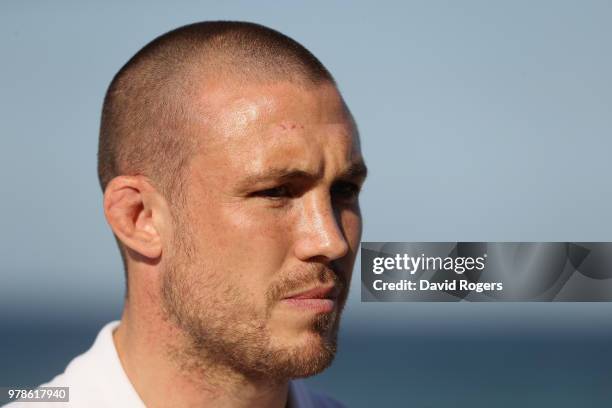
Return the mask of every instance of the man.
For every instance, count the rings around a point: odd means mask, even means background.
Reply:
[[[309,392],[296,378],[315,375],[330,365],[334,356],[341,311],[345,303],[361,232],[358,194],[366,173],[355,124],[329,72],[308,50],[282,34],[257,24],[234,22],[204,22],[182,27],[159,37],[139,51],[115,76],[106,94],[102,115],[98,161],[99,176],[104,195],[104,214],[118,242],[126,270],[127,288],[122,320],[105,325],[91,349],[71,362],[64,373],[45,386],[70,386],[70,405],[88,407],[330,407],[341,406],[332,399]]]

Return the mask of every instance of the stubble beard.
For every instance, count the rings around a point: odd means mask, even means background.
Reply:
[[[240,291],[237,287],[231,286],[222,279],[212,279],[203,272],[207,269],[199,259],[184,230],[175,246],[177,255],[171,256],[163,273],[161,288],[162,308],[167,320],[178,328],[184,335],[179,344],[168,348],[169,355],[185,372],[199,372],[213,382],[222,382],[230,377],[240,377],[245,380],[281,383],[292,378],[307,377],[321,372],[332,363],[337,349],[337,336],[341,311],[346,299],[345,282],[327,269],[319,273],[319,279],[333,279],[342,289],[336,313],[315,314],[309,325],[308,342],[299,344],[279,344],[270,333],[267,323],[271,308],[287,290],[302,288],[306,284],[312,283],[313,274],[309,272],[310,280],[297,282],[293,279],[273,284],[267,292],[267,307],[265,312],[257,310]]]

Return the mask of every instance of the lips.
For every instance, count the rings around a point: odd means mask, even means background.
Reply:
[[[329,313],[333,312],[337,304],[337,300],[340,290],[339,286],[328,286],[326,287],[317,287],[299,292],[293,294],[282,299],[281,303],[301,313],[305,312],[312,313]]]

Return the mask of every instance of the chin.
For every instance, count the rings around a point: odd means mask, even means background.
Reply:
[[[290,377],[295,378],[307,377],[318,374],[327,368],[331,365],[335,356],[337,348],[335,339],[331,340],[326,338],[322,338],[318,333],[309,333],[308,338],[301,346],[293,350],[292,357],[294,369]]]
[[[308,330],[294,336],[282,345],[278,345],[279,351],[278,356],[285,355],[280,365],[284,367],[284,376],[290,378],[300,378],[307,377],[318,374],[330,366],[334,359],[337,349],[337,331],[335,330],[320,332],[316,330]]]

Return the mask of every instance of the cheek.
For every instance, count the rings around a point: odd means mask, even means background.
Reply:
[[[253,209],[243,205],[230,205],[213,213],[209,213],[207,219],[199,219],[196,231],[198,246],[197,250],[200,255],[209,259],[208,263],[216,265],[216,273],[223,273],[227,282],[244,287],[250,287],[256,296],[260,296],[281,269],[287,257],[290,243],[290,224],[286,217],[271,210]]]
[[[224,215],[227,230],[224,234],[228,243],[235,243],[240,251],[245,254],[255,254],[257,259],[269,256],[276,257],[280,256],[284,257],[290,244],[293,218],[289,211],[266,208],[251,208],[245,205],[241,210],[229,211]]]
[[[346,210],[342,212],[340,216],[341,218],[342,229],[352,254],[355,255],[357,251],[360,241],[362,234],[362,220],[360,212],[358,208],[355,210]]]
[[[346,256],[336,261],[336,265],[344,277],[347,287],[347,291],[352,279],[354,265],[361,238],[362,230],[362,219],[358,208],[356,209],[346,209],[340,212],[339,217],[342,231],[349,247],[349,251]]]

